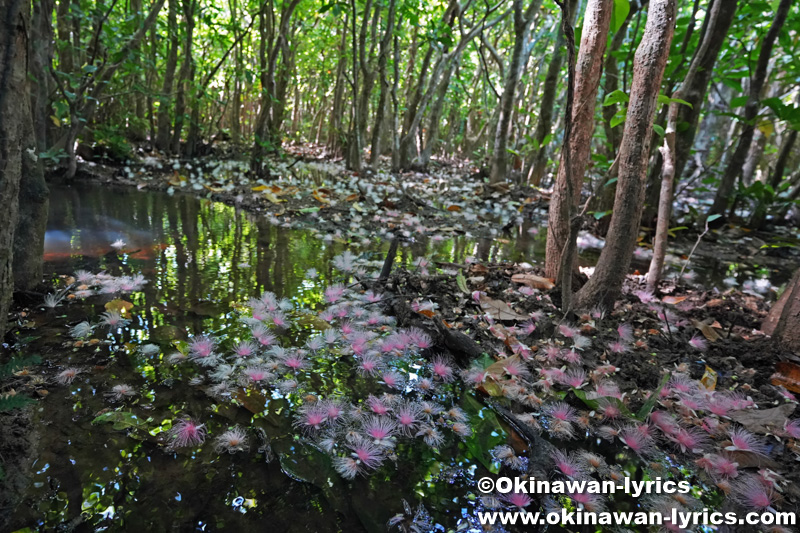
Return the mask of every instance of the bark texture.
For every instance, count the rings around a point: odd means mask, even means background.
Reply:
[[[762,326],[764,332],[773,336],[785,347],[795,350],[800,349],[800,270],[797,270],[779,300],[773,307]]]
[[[586,308],[600,306],[611,309],[620,292],[629,267],[639,228],[639,221],[644,199],[644,188],[653,122],[660,87],[668,57],[674,30],[676,14],[676,0],[653,0],[650,4],[645,31],[635,56],[632,85],[627,117],[619,154],[619,174],[613,212],[607,240],[593,275],[588,282],[577,294],[575,307]]]
[[[572,198],[567,195],[568,186],[566,182],[567,177],[562,155],[557,178],[550,204],[545,267],[547,277],[558,278],[562,252],[569,232],[569,224],[568,215],[571,209],[577,207],[580,199],[581,185],[590,153],[597,94],[602,68],[602,62],[595,59],[603,57],[608,39],[613,0],[589,0],[586,9],[576,68],[575,85],[575,100],[572,116],[572,139],[570,143],[571,182]]]
[[[27,104],[27,82],[26,78],[28,17],[29,4],[20,0],[0,0],[0,204],[3,208],[0,212],[0,335],[5,333],[14,286],[13,271],[13,245],[18,213],[18,196],[24,158],[32,158],[31,149],[35,155],[35,145],[26,145],[25,124],[31,120],[30,111]]]

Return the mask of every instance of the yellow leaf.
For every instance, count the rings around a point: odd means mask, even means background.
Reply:
[[[114,312],[115,311],[124,314],[130,311],[134,306],[134,304],[128,301],[121,299],[116,299],[111,301],[110,301],[105,304],[105,309],[110,312]]]
[[[281,200],[276,197],[272,192],[268,191],[264,191],[263,196],[272,203],[277,204],[281,202],[285,202],[285,200]]]
[[[268,189],[268,186],[266,185],[260,185],[255,187],[252,187],[251,191],[258,192],[264,191]]]
[[[773,134],[775,129],[772,122],[768,120],[764,120],[757,125],[758,129],[767,137]]]
[[[221,192],[225,189],[223,189],[219,187],[215,187],[207,185],[204,185],[205,188],[213,192]]]
[[[52,117],[50,117],[53,123],[58,127],[62,126],[61,125],[61,122],[59,118],[53,115],[50,116]]]
[[[315,189],[312,194],[314,198],[318,200],[320,202],[325,204],[329,204],[330,203],[330,199],[328,197],[323,191],[319,189]]]

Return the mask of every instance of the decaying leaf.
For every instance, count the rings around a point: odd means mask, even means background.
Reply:
[[[485,295],[481,295],[479,303],[482,309],[491,317],[496,320],[527,320],[529,317],[516,312],[506,303],[499,300],[492,299]]]
[[[516,274],[511,277],[512,282],[523,284],[534,289],[549,290],[555,287],[554,279],[539,276],[532,274]]]
[[[736,411],[728,415],[734,420],[742,425],[748,430],[754,433],[766,434],[770,433],[774,434],[778,430],[782,429],[786,421],[795,411],[796,405],[791,403],[786,403],[777,407],[769,409],[752,409]]]
[[[662,302],[666,304],[673,305],[680,303],[687,299],[687,296],[667,296],[662,299]]]
[[[782,386],[792,392],[800,393],[800,365],[787,361],[783,361],[776,364],[776,372],[771,377],[770,381],[772,385],[778,386]]]
[[[705,338],[711,342],[717,341],[721,337],[715,330],[713,325],[697,321],[698,320],[692,320],[694,327],[698,329],[702,333]]]

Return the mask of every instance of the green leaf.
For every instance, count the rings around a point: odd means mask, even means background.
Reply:
[[[470,424],[473,430],[472,435],[465,440],[465,445],[474,457],[493,473],[498,473],[499,470],[490,452],[494,448],[506,441],[507,435],[494,412],[488,407],[480,403],[473,395],[467,394],[462,398],[462,408],[470,417]]]
[[[743,106],[747,103],[749,97],[747,96],[740,96],[732,99],[731,98],[730,105],[731,109],[734,109]]]
[[[614,0],[614,5],[611,20],[611,32],[616,33],[622,26],[630,11],[630,4],[629,0]]]
[[[707,219],[707,223],[711,222],[718,219],[723,215],[720,214],[716,214],[709,216]]]
[[[671,98],[666,96],[662,94],[658,94],[658,103],[661,104],[679,103],[680,104],[689,106],[691,108],[693,107],[692,104],[685,100],[675,98]]]
[[[593,212],[593,217],[597,220],[599,220],[613,212],[610,210],[606,210],[608,211],[603,211]]]
[[[142,420],[132,413],[128,411],[110,411],[97,416],[92,422],[92,424],[111,423],[114,430],[125,430],[129,428],[142,428],[146,426],[146,422]]]
[[[459,271],[456,277],[456,282],[458,287],[462,292],[466,294],[471,294],[467,287],[465,278],[461,269]]]
[[[668,372],[663,376],[658,388],[654,391],[636,414],[636,418],[642,421],[647,418],[654,407],[660,396],[660,394],[663,388],[669,380],[672,375]]]
[[[608,106],[623,102],[624,103],[629,103],[629,97],[624,91],[620,90],[615,90],[608,94],[604,99],[603,106]]]
[[[627,108],[622,108],[611,118],[610,122],[610,126],[613,128],[625,122],[627,114]]]
[[[654,124],[653,127],[654,131],[660,136],[662,137],[665,135],[665,131],[663,127],[657,124]]]

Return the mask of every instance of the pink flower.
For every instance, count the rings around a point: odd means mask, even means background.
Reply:
[[[393,371],[389,371],[383,373],[381,377],[381,381],[388,387],[396,389],[402,388],[404,384],[404,380],[402,375],[397,372]]]
[[[300,354],[296,352],[289,352],[281,358],[283,364],[293,372],[297,372],[307,367],[307,362],[304,357]]]
[[[586,384],[586,372],[582,369],[572,369],[565,373],[565,375],[559,381],[564,384],[573,388],[580,388]]]
[[[56,379],[60,384],[64,385],[71,384],[77,376],[81,371],[79,369],[71,367],[66,369],[59,373]]]
[[[694,348],[700,351],[706,351],[708,347],[707,341],[701,337],[696,334],[687,342]]]
[[[556,420],[567,422],[572,422],[576,419],[575,410],[565,402],[555,402],[543,408],[543,412]]]
[[[771,488],[766,487],[759,478],[752,476],[747,476],[739,482],[734,485],[734,497],[744,508],[759,510],[765,510],[771,506],[775,499],[775,495]]]
[[[274,378],[273,374],[270,373],[265,367],[257,366],[253,366],[245,368],[244,373],[251,382],[258,383],[268,381]]]
[[[432,361],[432,370],[434,377],[446,382],[452,381],[454,379],[453,370],[452,368],[444,358],[440,356],[436,356]]]
[[[783,429],[785,434],[790,437],[796,439],[800,439],[800,418],[795,420],[786,420]]]
[[[216,347],[216,341],[212,338],[208,336],[199,336],[192,339],[189,344],[189,351],[191,356],[195,358],[205,358],[211,355]]]
[[[380,398],[370,395],[367,400],[367,403],[372,412],[380,416],[387,415],[391,409],[385,401]]]
[[[611,402],[606,399],[602,399],[599,401],[599,405],[598,409],[603,416],[607,420],[614,420],[618,419],[622,417],[622,412],[616,403]]]
[[[664,411],[653,411],[650,415],[650,421],[666,435],[675,435],[680,429],[678,423],[672,415]]]
[[[313,404],[311,405],[305,405],[299,410],[298,417],[294,420],[294,425],[307,432],[315,432],[321,430],[327,419],[327,411],[317,404]]]
[[[572,338],[578,334],[578,329],[573,326],[569,324],[560,324],[558,327],[559,331],[564,337],[568,338]]]
[[[521,509],[526,507],[530,505],[533,501],[527,494],[523,493],[509,493],[502,496],[501,499],[511,506],[517,508]]]
[[[410,343],[416,346],[420,349],[426,349],[431,348],[433,344],[430,335],[418,328],[409,328],[405,333]]]
[[[396,427],[396,423],[387,417],[373,416],[369,416],[362,424],[363,429],[367,436],[374,440],[375,444],[381,444],[385,445],[391,443],[390,439],[394,434]]]
[[[204,424],[199,424],[190,418],[185,418],[175,423],[169,431],[168,436],[170,441],[169,448],[174,449],[183,447],[198,446],[204,442],[207,434]]]
[[[700,453],[701,449],[708,442],[704,435],[696,431],[688,429],[681,428],[676,432],[668,437],[684,452]]]
[[[251,356],[255,353],[257,349],[256,345],[248,341],[238,343],[235,347],[234,350],[235,355],[242,358]]]
[[[329,287],[324,291],[324,298],[326,302],[331,303],[335,303],[341,299],[344,294],[346,290],[344,286],[340,284],[336,284]]]
[[[358,366],[358,373],[364,376],[371,376],[377,374],[381,369],[381,361],[377,356],[371,353],[365,353],[360,359]]]
[[[367,468],[373,469],[378,467],[383,461],[383,455],[381,449],[366,439],[357,437],[348,445],[352,452],[351,456],[357,460],[362,465]]]
[[[612,353],[619,354],[628,352],[630,348],[625,342],[619,340],[609,344],[609,351]]]
[[[619,436],[620,440],[633,451],[639,455],[644,455],[650,452],[652,445],[652,439],[645,436],[637,429],[630,429],[630,428],[621,432]]]
[[[760,439],[748,431],[742,428],[738,428],[728,433],[732,444],[726,447],[725,450],[732,451],[742,451],[754,453],[760,455],[767,455],[767,445]]]
[[[503,365],[504,371],[510,376],[516,378],[520,378],[525,377],[529,375],[528,369],[517,359],[508,359]]]
[[[577,479],[585,476],[585,472],[583,467],[580,463],[573,455],[564,453],[560,450],[554,450],[551,454],[556,469],[565,476],[571,479]]]
[[[394,409],[397,422],[397,429],[404,435],[409,436],[413,435],[417,424],[420,422],[421,412],[415,404],[407,402]]]
[[[633,329],[631,325],[623,323],[618,326],[617,332],[621,340],[627,342],[631,342],[634,340]]]

